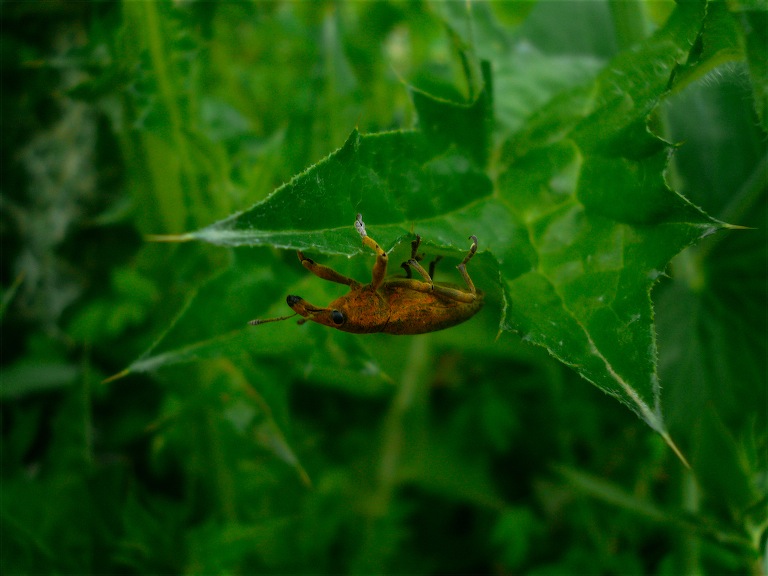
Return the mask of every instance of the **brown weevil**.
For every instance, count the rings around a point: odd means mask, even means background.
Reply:
[[[376,253],[376,260],[372,273],[372,281],[368,284],[362,284],[308,258],[298,251],[298,257],[304,267],[319,278],[348,286],[351,291],[322,308],[316,307],[298,296],[289,295],[285,301],[295,314],[277,318],[249,321],[251,325],[284,320],[297,315],[303,316],[299,323],[311,321],[346,332],[363,334],[381,332],[399,335],[413,335],[442,330],[464,322],[476,314],[483,307],[484,293],[476,289],[466,270],[466,266],[477,250],[477,238],[471,235],[472,244],[468,253],[457,267],[466,284],[466,289],[443,283],[434,282],[432,278],[438,258],[430,264],[429,272],[421,266],[417,252],[421,238],[417,235],[411,246],[411,258],[402,264],[407,276],[386,278],[388,255],[366,232],[362,217],[359,213],[354,224],[364,244]],[[411,269],[416,270],[423,280],[413,279]]]

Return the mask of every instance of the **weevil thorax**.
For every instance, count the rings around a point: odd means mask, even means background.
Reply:
[[[328,306],[331,323],[325,324],[343,331],[354,333],[375,333],[383,330],[389,319],[389,308],[388,304],[377,291],[371,289],[369,285],[357,287],[352,287],[349,293],[331,302]],[[334,309],[343,315],[343,322],[339,325],[333,321],[338,319],[338,315],[333,314]]]
[[[371,289],[370,285],[351,287],[350,292],[333,301],[326,308],[316,308],[298,296],[289,296],[286,301],[292,309],[308,320],[346,332],[363,334],[381,332],[388,322],[390,310],[387,301],[376,291]]]

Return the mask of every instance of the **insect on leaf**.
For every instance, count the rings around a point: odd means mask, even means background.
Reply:
[[[711,218],[667,186],[668,145],[656,135],[662,125],[654,110],[674,83],[675,71],[687,60],[701,30],[706,3],[679,3],[665,25],[636,49],[622,52],[586,83],[557,93],[523,122],[519,130],[491,154],[494,182],[483,169],[484,153],[471,154],[446,132],[448,125],[436,123],[441,108],[447,113],[485,119],[478,128],[487,128],[489,97],[462,110],[421,94],[416,98],[420,115],[430,120],[429,129],[362,135],[355,130],[341,148],[294,178],[256,206],[183,237],[224,245],[263,245],[349,255],[363,251],[359,236],[350,229],[351,215],[362,211],[370,231],[386,251],[416,232],[434,245],[460,250],[463,237],[478,236],[480,257],[485,250],[497,260],[503,295],[499,330],[518,332],[524,340],[541,346],[605,392],[623,402],[672,445],[661,413],[656,344],[650,292],[672,257],[688,245],[726,225]],[[502,109],[508,94],[493,96]]]

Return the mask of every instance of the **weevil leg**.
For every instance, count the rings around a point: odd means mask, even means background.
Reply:
[[[372,278],[371,287],[374,291],[379,288],[383,282],[387,269],[388,257],[386,253],[372,238],[367,235],[361,214],[358,214],[355,223],[355,228],[361,236],[364,245],[368,247],[376,253],[377,258],[372,271]]]
[[[414,260],[418,261],[422,259],[417,253],[421,240],[421,236],[416,235],[415,239],[411,243],[411,255],[410,260]],[[405,270],[406,274],[406,278],[412,278],[412,271],[408,261],[401,263],[401,267]]]
[[[422,259],[418,257],[417,252],[421,242],[421,238],[420,235],[416,235],[415,239],[411,243],[411,259],[418,260]]]
[[[468,238],[472,240],[472,244],[469,251],[457,268],[465,281],[469,290],[472,295],[476,294],[476,289],[466,270],[466,266],[477,251],[478,243],[476,236],[473,235]]]
[[[435,272],[435,268],[437,264],[440,260],[442,260],[443,256],[439,255],[435,257],[435,258],[431,263],[430,261],[429,269],[429,273],[430,277],[434,277]]]
[[[407,286],[414,290],[422,292],[432,292],[460,302],[473,302],[476,298],[476,294],[472,285],[471,292],[466,292],[462,290],[435,284],[430,274],[422,267],[420,263],[412,258],[407,264],[412,267],[424,278],[423,282],[415,280],[410,280]]]
[[[467,292],[463,290],[435,284],[433,292],[460,302],[469,303],[473,302],[478,298],[473,286],[471,292]]]
[[[347,277],[326,266],[318,264],[314,261],[305,257],[301,251],[297,251],[298,257],[304,267],[319,278],[333,282],[350,286],[360,284],[355,280]]]
[[[391,285],[401,286],[419,292],[438,294],[452,300],[465,303],[473,303],[477,298],[477,294],[458,289],[426,282],[414,279],[400,278],[394,278],[387,281]]]
[[[407,262],[408,266],[413,268],[421,275],[425,282],[429,284],[434,284],[430,273],[428,273],[414,257]]]
[[[413,258],[407,264],[414,268],[424,278],[424,282],[412,279],[402,279],[397,281],[398,284],[420,292],[432,292],[460,302],[471,303],[477,299],[477,294],[476,289],[471,279],[466,271],[466,266],[477,250],[477,239],[474,235],[469,237],[473,242],[468,253],[462,261],[457,267],[468,287],[468,291],[464,291],[459,289],[441,285],[436,285],[432,280],[432,274],[434,271],[434,266],[440,258],[437,258],[430,266],[430,274]]]
[[[412,289],[424,292],[432,291],[436,293],[461,302],[473,302],[476,298],[476,289],[471,279],[466,271],[466,265],[477,251],[477,239],[474,235],[469,238],[474,241],[468,253],[462,261],[457,267],[468,287],[468,292],[445,286],[435,285],[432,277],[434,273],[434,268],[440,257],[436,258],[430,265],[430,271],[428,272],[424,269],[418,261],[412,258],[407,264],[412,267],[421,275],[424,280],[424,285],[417,288],[412,286]]]
[[[415,238],[411,243],[411,260],[421,260],[421,258],[417,255],[417,251],[421,241],[421,237],[417,234]],[[405,270],[406,274],[406,278],[412,278],[412,271],[408,261],[404,261],[406,262],[401,263],[401,267]]]

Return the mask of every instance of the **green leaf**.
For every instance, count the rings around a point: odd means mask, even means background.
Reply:
[[[686,151],[675,160],[681,174],[692,174],[685,179],[685,187],[723,217],[753,229],[714,236],[682,252],[671,263],[672,278],[660,288],[656,300],[660,356],[659,369],[664,385],[664,411],[670,430],[692,456],[691,463],[697,473],[697,488],[717,514],[751,535],[757,551],[760,547],[758,534],[763,531],[766,488],[762,472],[766,467],[768,428],[766,424],[768,342],[768,319],[764,313],[768,304],[765,269],[768,243],[766,236],[768,176],[768,160],[754,113],[744,103],[748,88],[738,79],[734,84],[702,85],[683,98],[675,98],[667,113],[676,120],[675,138],[686,141]],[[712,119],[711,97],[741,104],[725,108],[733,111]],[[744,134],[738,146],[726,146],[723,153],[713,157],[706,152],[718,148],[718,140],[729,142],[729,133]],[[723,177],[713,182],[712,173],[723,173]],[[697,138],[686,138],[693,133],[702,134]],[[749,517],[756,512],[759,520]]]
[[[472,233],[498,262],[502,281],[500,329],[518,331],[524,340],[546,347],[551,354],[628,406],[671,444],[659,406],[660,387],[656,371],[656,347],[650,291],[671,258],[682,249],[722,226],[669,188],[665,179],[667,153],[664,142],[652,134],[647,124],[660,124],[653,111],[667,92],[677,67],[686,62],[701,28],[706,4],[690,1],[679,5],[662,28],[637,49],[620,53],[588,84],[561,92],[529,118],[518,134],[502,145],[493,190],[490,179],[477,165],[483,154],[471,154],[459,142],[464,119],[478,118],[485,104],[483,97],[465,111],[420,95],[416,100],[420,113],[431,118],[424,132],[414,131],[361,135],[355,130],[343,147],[278,189],[264,201],[239,214],[182,237],[227,245],[268,245],[299,249],[313,248],[324,253],[353,255],[363,249],[350,224],[356,212],[363,213],[370,232],[385,249],[393,248],[413,228],[439,248],[455,247]],[[458,125],[456,137],[446,137],[452,123]],[[476,150],[483,140],[469,141]]]
[[[726,62],[744,59],[744,52],[737,24],[734,18],[729,14],[726,2],[710,2],[707,6],[707,13],[705,17],[701,34],[696,45],[692,51],[689,63],[681,66],[675,78],[675,91],[687,85],[692,81],[701,77],[716,67]]]
[[[499,175],[499,193],[528,231],[524,251],[530,257],[527,269],[500,267],[507,282],[508,297],[507,326],[516,328],[526,340],[545,346],[554,356],[577,369],[580,374],[633,409],[650,426],[668,439],[659,404],[660,387],[656,373],[656,347],[650,291],[669,259],[685,247],[722,226],[667,187],[664,177],[667,156],[662,143],[646,131],[645,120],[663,95],[676,64],[684,61],[703,15],[703,7],[690,3],[680,6],[664,27],[639,50],[623,53],[608,65],[588,92],[578,89],[548,106],[566,123],[541,131],[543,113],[529,122],[527,148],[517,149],[521,155]]]
[[[204,360],[257,353],[261,350],[270,353],[291,349],[290,337],[287,332],[284,339],[278,338],[279,328],[267,341],[245,325],[250,318],[246,314],[256,314],[263,311],[278,298],[274,273],[275,261],[262,252],[243,252],[237,254],[228,267],[190,293],[185,304],[168,327],[143,354],[112,379],[135,373],[152,372],[165,367]]]
[[[484,82],[479,94],[473,102],[465,104],[446,101],[411,87],[411,96],[419,118],[419,124],[426,137],[440,147],[445,148],[455,146],[478,165],[483,166],[487,161],[492,111],[490,87],[491,80],[490,63],[482,62],[482,72]]]
[[[600,69],[602,63],[594,57],[580,54],[556,55],[544,54],[532,46],[522,45],[505,55],[504,59],[494,67],[495,107],[495,115],[499,124],[498,128],[516,132],[520,130],[527,118],[540,109],[554,97],[569,89],[584,85],[585,81],[593,79]]]
[[[304,249],[312,247],[326,253],[351,255],[363,251],[357,235],[348,233],[357,212],[364,213],[367,224],[394,224],[386,229],[379,228],[377,240],[384,246],[390,246],[407,232],[411,222],[445,214],[490,194],[491,184],[489,178],[464,155],[454,149],[434,144],[420,132],[410,131],[363,135],[354,130],[343,147],[278,189],[264,201],[243,212],[183,237],[192,238],[223,245],[258,245],[267,244],[283,248]]]
[[[765,56],[768,49],[768,6],[764,0],[759,0],[752,2],[745,0],[732,2],[727,4],[743,33],[743,37],[753,92],[754,105],[764,131],[768,133],[768,60]]]

